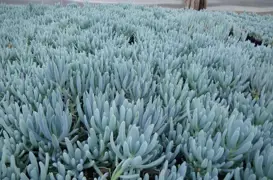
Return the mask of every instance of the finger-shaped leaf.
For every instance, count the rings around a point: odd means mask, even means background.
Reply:
[[[123,146],[123,155],[126,157],[130,157],[131,155],[130,151],[129,146],[126,141],[125,143],[124,141]]]
[[[145,153],[148,147],[148,143],[146,141],[142,143],[139,149],[135,155],[136,156],[144,156]]]
[[[132,159],[130,158],[128,159],[127,159],[123,162],[121,167],[122,171],[123,171],[131,166]]]
[[[65,138],[65,141],[68,153],[70,157],[74,157],[74,150],[73,146],[71,142],[68,138]]]
[[[142,164],[142,160],[141,156],[137,156],[133,158],[131,162],[132,167],[138,166]]]
[[[82,153],[80,149],[78,148],[76,148],[75,152],[75,156],[74,156],[77,161],[80,161],[82,158]]]
[[[165,156],[163,156],[154,161],[148,164],[136,166],[136,168],[149,169],[147,168],[155,167],[163,162],[165,158]]]
[[[113,137],[113,133],[111,133],[110,137],[110,141],[111,147],[114,152],[120,159],[124,159],[124,157],[120,152],[118,148],[115,144]]]
[[[150,142],[146,152],[145,151],[145,155],[149,153],[154,149],[157,144],[158,139],[157,141],[158,135],[156,132],[153,136],[151,141]]]
[[[229,139],[230,143],[229,145],[230,147],[230,148],[234,149],[236,146],[238,142],[240,135],[240,128],[237,128],[231,137],[230,141]]]

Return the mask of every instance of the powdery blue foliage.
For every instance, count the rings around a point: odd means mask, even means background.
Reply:
[[[163,180],[190,179],[203,180],[214,179],[273,179],[273,60],[273,17],[250,14],[241,14],[185,10],[176,10],[127,5],[91,5],[86,4],[82,7],[72,4],[66,7],[37,5],[13,6],[0,4],[0,179],[7,180],[24,179],[58,180],[81,179],[113,180],[120,179],[143,180],[152,179]]]

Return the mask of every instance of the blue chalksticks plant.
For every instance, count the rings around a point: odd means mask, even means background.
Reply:
[[[0,5],[0,179],[7,180],[28,179],[55,180],[86,179],[105,180],[129,179],[134,180],[181,180],[186,179],[201,180],[222,179],[226,180],[261,179],[273,179],[273,80],[273,17],[244,13],[197,11],[190,9],[179,10],[126,4],[108,5],[94,5],[85,3],[81,7],[75,3],[64,6],[60,4],[52,5]],[[206,5],[200,1],[199,7]]]
[[[113,133],[111,133],[110,141],[112,150],[114,151],[118,159],[121,159],[121,162],[117,165],[115,170],[112,175],[111,179],[115,180],[121,177],[122,179],[122,174],[126,171],[133,171],[133,169],[141,170],[157,166],[164,160],[165,156],[161,156],[159,159],[155,159],[159,153],[157,149],[159,145],[158,142],[158,137],[157,133],[151,134],[153,131],[154,125],[150,125],[143,134],[140,134],[138,128],[134,125],[130,126],[127,133],[126,132],[125,122],[122,122],[119,131],[116,141],[117,141],[118,145],[115,144],[113,137]],[[137,175],[130,175],[133,177],[137,177],[140,175],[136,174]],[[125,178],[129,178],[129,175],[124,175]]]

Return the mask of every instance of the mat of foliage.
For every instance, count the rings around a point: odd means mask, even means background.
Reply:
[[[162,180],[191,179],[233,179],[238,180],[273,179],[273,39],[273,17],[250,14],[241,14],[186,10],[176,10],[127,5],[85,5],[81,7],[71,4],[65,7],[59,5],[51,6],[36,5],[14,6],[1,4],[0,10],[0,179],[5,180],[30,179],[39,180],[100,179],[158,179]]]

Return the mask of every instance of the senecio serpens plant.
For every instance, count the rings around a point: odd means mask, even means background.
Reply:
[[[55,180],[86,179],[174,180],[180,179],[209,180],[213,179],[240,180],[273,179],[273,17],[250,14],[241,14],[186,10],[176,10],[128,5],[90,5],[79,6],[72,4],[65,7],[58,5],[53,6],[37,5],[16,6],[0,4],[0,175],[0,180]]]

